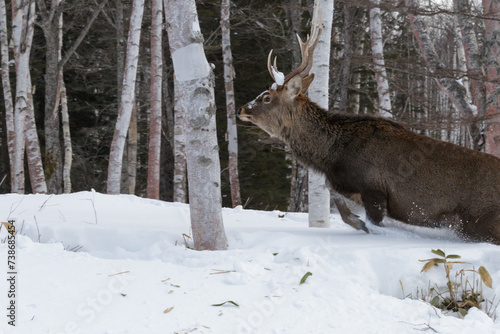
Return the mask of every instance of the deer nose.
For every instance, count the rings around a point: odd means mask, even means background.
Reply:
[[[243,109],[241,106],[239,109],[238,107],[237,114],[239,117],[240,115],[243,110]]]

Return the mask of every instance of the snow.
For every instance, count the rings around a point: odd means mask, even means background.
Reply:
[[[208,76],[210,72],[210,67],[206,59],[202,43],[193,43],[178,49],[173,52],[172,55],[176,80],[183,82],[203,78]]]
[[[264,91],[260,94],[253,100],[251,102],[247,103],[246,108],[248,109],[252,109],[255,105],[256,104],[258,99],[262,97],[264,94],[268,92],[268,90]]]
[[[241,208],[223,209],[224,221],[229,244],[228,251],[199,252],[186,248],[182,234],[190,234],[189,209],[187,205],[145,199],[129,195],[105,195],[91,191],[64,195],[0,195],[0,221],[15,218],[17,227],[18,299],[17,327],[8,326],[5,314],[0,322],[0,333],[296,333],[420,333],[500,333],[500,319],[494,321],[483,312],[473,308],[464,319],[444,314],[424,302],[403,297],[400,280],[406,296],[435,283],[445,285],[444,269],[436,268],[420,274],[422,263],[417,260],[433,257],[429,250],[439,248],[450,254],[457,254],[477,268],[483,264],[493,277],[493,289],[485,288],[484,293],[488,300],[500,295],[500,246],[483,243],[468,243],[396,227],[380,228],[380,234],[367,234],[357,231],[342,223],[338,215],[331,214],[331,229],[309,229],[306,214],[245,210]],[[2,278],[0,285],[0,299],[6,314],[7,282]],[[0,229],[0,254],[6,254],[6,229]],[[302,285],[299,280],[308,272],[313,273]],[[239,305],[213,306],[230,300]],[[6,272],[6,255],[2,255],[0,264]]]
[[[275,81],[275,83],[279,86],[280,86],[284,85],[285,77],[285,75],[284,74],[273,67],[271,67],[272,69],[273,77]]]

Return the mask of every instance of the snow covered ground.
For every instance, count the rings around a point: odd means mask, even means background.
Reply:
[[[17,241],[18,292],[16,328],[7,325],[7,280],[0,279],[0,298],[3,312],[0,323],[1,333],[238,333],[385,333],[500,333],[500,306],[496,311],[497,321],[493,320],[480,310],[472,309],[464,319],[444,314],[424,302],[404,297],[400,280],[407,296],[435,284],[444,285],[445,279],[443,268],[435,268],[421,274],[422,263],[417,260],[434,257],[429,250],[439,248],[450,254],[456,253],[477,268],[483,264],[493,277],[493,289],[485,288],[484,293],[488,299],[500,299],[500,247],[486,243],[474,244],[424,235],[396,228],[386,228],[376,235],[356,231],[342,223],[338,215],[332,215],[332,229],[312,229],[307,227],[307,215],[301,214],[224,208],[224,222],[229,242],[229,251],[198,252],[186,248],[183,234],[190,235],[189,206],[144,199],[128,195],[112,196],[91,192],[82,192],[69,195],[0,195],[0,221],[15,218],[18,231]],[[3,226],[0,232],[0,270],[7,273],[7,230]],[[312,273],[302,285],[301,278],[308,272]],[[211,306],[226,302],[223,306]]]

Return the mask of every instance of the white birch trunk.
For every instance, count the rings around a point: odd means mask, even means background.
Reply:
[[[483,117],[486,113],[485,109],[486,105],[486,92],[483,69],[481,63],[483,59],[479,49],[473,22],[470,17],[470,5],[468,0],[453,0],[454,6],[457,13],[457,18],[462,34],[461,34],[464,50],[466,60],[467,72],[470,79],[471,86],[472,100],[477,109],[477,115]]]
[[[238,174],[238,142],[235,109],[234,86],[234,74],[233,62],[230,39],[230,0],[222,0],[221,7],[221,19],[222,41],[222,45],[224,64],[224,75],[226,98],[227,120],[227,130],[228,152],[229,158],[228,167],[231,193],[232,205],[234,207],[242,204],[241,200],[239,179]]]
[[[168,25],[167,29],[175,74],[176,98],[176,109],[184,111],[185,117],[184,121],[186,141],[186,151],[191,222],[195,250],[220,250],[228,248],[222,219],[220,167],[216,134],[214,88],[214,77],[212,69],[208,63],[203,48],[203,37],[200,29],[196,7],[194,0],[174,1],[165,0],[165,14]]]
[[[135,100],[134,101],[128,132],[127,141],[127,160],[128,190],[128,194],[135,194],[136,181],[137,169],[137,157],[138,139],[137,120],[138,122],[137,109],[137,104]]]
[[[6,10],[5,0],[0,0],[0,45],[1,67],[1,72],[3,92],[5,111],[6,123],[7,143],[10,163],[12,164],[13,160],[15,131],[14,128],[14,109],[12,93],[10,82],[9,69],[9,59],[8,34]]]
[[[481,138],[479,129],[476,121],[477,111],[467,99],[466,90],[462,83],[454,79],[446,77],[437,77],[436,81],[441,90],[447,95],[457,110],[464,115],[472,120],[470,127],[470,131],[473,143],[473,147],[477,149],[479,142]],[[427,26],[421,17],[411,14],[417,6],[417,0],[405,0],[407,6],[410,10],[409,18],[414,35],[424,58],[431,73],[439,72],[440,69],[445,67],[441,62],[429,36],[427,32]]]
[[[60,90],[61,98],[60,96],[61,110],[62,126],[63,134],[64,150],[63,173],[63,189],[64,193],[71,193],[72,187],[71,178],[72,156],[72,148],[70,128],[69,119],[69,115],[65,82],[64,81],[62,69],[61,68],[60,75]]]
[[[487,117],[485,134],[486,138],[486,152],[495,156],[500,157],[500,89],[498,83],[500,80],[500,41],[499,37],[500,27],[500,2],[491,0],[483,0],[485,18],[485,30],[486,68],[487,72],[486,77],[486,90],[487,98],[486,102],[487,108]]]
[[[354,114],[359,114],[360,110],[360,102],[361,92],[360,94],[361,86],[361,71],[358,71],[353,74],[352,85],[356,93],[352,94],[351,99],[352,103],[351,104],[351,112]],[[364,33],[358,41],[357,40],[357,45],[355,53],[357,57],[363,57],[364,49]]]
[[[58,76],[60,98],[59,96],[59,101],[61,113],[61,118],[63,137],[64,152],[63,159],[63,193],[71,193],[71,175],[70,175],[72,163],[72,148],[70,128],[69,119],[69,115],[67,99],[67,95],[63,72],[63,67],[60,66]],[[62,59],[63,28],[63,16],[60,12],[59,24],[58,22],[59,46],[58,50],[60,63]],[[58,0],[59,4],[60,0]]]
[[[311,72],[315,74],[315,78],[312,83],[309,89],[309,96],[313,102],[317,103],[321,107],[328,110],[329,66],[331,46],[330,48],[334,4],[334,0],[315,0],[315,9],[318,5],[320,15],[323,19],[323,30],[318,44],[314,52],[313,65]],[[309,223],[310,227],[330,227],[330,193],[326,185],[325,176],[309,169],[309,175],[308,179],[309,189],[308,195]]]
[[[187,173],[185,145],[184,120],[184,111],[178,109],[176,105],[174,108],[174,159],[173,192],[173,198],[174,202],[187,203]],[[177,91],[177,87],[174,87],[174,95],[178,97],[180,93]]]
[[[163,5],[162,0],[152,0],[151,44],[151,74],[150,97],[150,125],[149,140],[148,163],[147,197],[153,199],[160,199],[160,163],[162,112],[162,87],[163,71],[162,34],[163,12]]]
[[[31,91],[28,95],[29,99],[29,108],[26,109],[27,112],[25,122],[25,132],[26,154],[29,173],[32,190],[33,194],[42,193],[42,194],[47,193],[47,188],[42,161],[42,158],[36,126],[32,93]],[[29,86],[32,86],[30,77]]]
[[[34,1],[28,2],[26,1],[16,0],[13,2],[12,37],[13,42],[16,66],[16,89],[14,115],[14,123],[15,133],[13,163],[11,165],[12,170],[11,175],[13,176],[11,189],[13,193],[24,193],[25,189],[24,159],[25,147],[25,119],[30,107],[31,82],[29,68],[29,60],[32,42],[35,14],[35,5]]]
[[[121,173],[123,161],[123,155],[127,133],[129,127],[134,101],[135,103],[135,89],[139,51],[141,28],[144,6],[144,0],[134,0],[130,21],[129,34],[127,42],[127,47],[125,71],[121,96],[121,100],[113,140],[111,146],[108,170],[107,190],[108,194],[120,194],[120,189]]]
[[[392,117],[392,111],[389,86],[385,64],[383,47],[382,26],[381,14],[379,6],[381,0],[370,0],[373,7],[369,10],[370,22],[370,30],[372,53],[375,74],[376,76],[377,88],[379,100],[378,109],[378,114],[385,117]]]
[[[456,43],[457,59],[457,69],[459,70],[462,81],[466,90],[467,94],[467,99],[472,100],[470,89],[470,80],[467,75],[467,69],[465,53],[464,47],[461,30],[457,19],[455,22],[455,33],[457,37]]]

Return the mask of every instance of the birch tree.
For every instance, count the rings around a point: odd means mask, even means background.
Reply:
[[[224,75],[226,98],[227,120],[227,135],[229,159],[228,166],[232,204],[233,208],[242,204],[241,199],[238,172],[238,144],[235,109],[234,86],[234,72],[230,38],[230,0],[222,0],[221,7],[221,19],[222,45],[224,64]]]
[[[291,164],[290,187],[289,205],[288,206],[287,211],[294,212],[307,212],[308,171],[303,165],[299,163],[297,159],[288,147],[286,147],[287,159]],[[297,68],[301,62],[301,56],[300,47],[297,38],[297,33],[301,31],[301,20],[303,12],[301,0],[287,0],[286,3],[287,18],[289,22],[290,30],[288,38],[288,43],[291,47],[292,51],[292,68]]]
[[[136,181],[137,171],[137,160],[138,138],[138,114],[137,116],[138,109],[136,100],[134,99],[132,107],[132,111],[129,123],[127,138],[127,146],[126,144],[127,152],[126,157],[127,159],[126,168],[128,188],[127,191],[128,194],[135,194]]]
[[[61,193],[63,188],[63,161],[60,137],[60,116],[59,111],[61,91],[61,78],[60,72],[79,46],[87,34],[95,20],[104,7],[108,0],[102,0],[98,7],[94,9],[94,11],[76,39],[63,56],[61,56],[62,42],[62,35],[60,32],[61,17],[64,11],[65,1],[50,1],[49,5],[46,0],[35,0],[39,9],[37,13],[39,16],[37,23],[42,29],[45,39],[45,73],[44,77],[45,85],[45,114],[44,123],[45,145],[45,175],[49,192],[54,193]]]
[[[177,108],[177,103],[175,103],[174,110],[174,135],[173,133],[174,141],[174,160],[173,193],[173,198],[174,202],[187,203],[187,167],[185,145],[185,140],[184,121],[183,112]],[[177,90],[178,88],[174,86],[174,100],[180,94]]]
[[[110,151],[108,171],[107,190],[108,194],[120,194],[120,184],[124,149],[127,134],[135,101],[135,89],[139,51],[139,47],[144,6],[144,0],[134,0],[132,10],[128,37],[124,76],[121,94],[121,101]]]
[[[27,110],[25,121],[25,134],[26,152],[27,162],[32,190],[33,193],[47,193],[47,186],[45,178],[39,141],[36,127],[32,92],[29,92],[28,97],[30,106]],[[32,86],[30,79],[29,86]]]
[[[492,0],[484,0],[483,4],[485,17],[485,34],[486,66],[486,92],[487,96],[486,101],[487,108],[486,110],[487,116],[485,136],[486,136],[486,152],[500,158],[500,66],[500,2]]]
[[[428,69],[435,77],[436,82],[440,88],[449,98],[457,110],[463,115],[471,120],[470,129],[470,133],[474,148],[478,148],[481,135],[476,121],[477,111],[466,98],[467,94],[464,85],[453,78],[446,77],[439,71],[445,67],[440,60],[427,31],[427,27],[422,17],[414,15],[418,5],[415,0],[405,0],[406,4],[409,9],[409,16],[412,29],[421,52],[426,62]]]
[[[35,5],[34,1],[30,1],[14,0],[12,4],[13,19],[12,20],[12,38],[14,49],[14,55],[16,67],[16,87],[14,117],[14,129],[15,133],[13,161],[11,162],[12,176],[11,187],[12,193],[24,193],[25,189],[24,159],[25,149],[25,123],[26,115],[33,107],[30,96],[32,91],[29,61],[34,29],[35,9]]]
[[[482,56],[479,48],[473,23],[470,18],[471,8],[468,0],[453,0],[454,6],[457,13],[457,17],[461,33],[461,39],[464,47],[464,51],[466,62],[467,72],[471,87],[471,93],[473,102],[477,109],[477,115],[482,118],[485,114],[486,92],[484,76],[482,64]]]
[[[163,12],[163,7],[162,0],[152,0],[151,39],[151,75],[150,98],[150,122],[148,164],[147,197],[153,199],[160,199],[160,169],[161,137],[162,115],[162,93],[163,71],[162,34]]]
[[[379,100],[378,107],[378,114],[385,117],[391,117],[392,111],[389,87],[384,57],[382,31],[382,23],[380,7],[380,0],[370,0],[372,6],[369,11],[370,23],[370,30],[372,53],[374,68],[376,79],[378,96]]]
[[[315,0],[315,15],[318,16],[318,10],[322,19],[323,30],[313,56],[313,66],[310,72],[315,74],[315,78],[312,83],[309,89],[309,98],[323,108],[328,111],[329,66],[330,54],[330,45],[332,26],[334,4],[333,0]],[[309,185],[308,201],[309,215],[309,227],[330,227],[330,193],[325,182],[325,176],[309,169],[308,185]]]
[[[176,111],[184,112],[184,121],[186,144],[186,151],[191,222],[195,250],[220,250],[228,248],[222,219],[220,167],[216,134],[214,88],[214,75],[211,67],[208,63],[203,48],[203,36],[200,30],[196,5],[194,0],[175,1],[171,0],[165,0],[165,12],[169,42],[175,74]]]
[[[3,93],[3,97],[5,109],[6,133],[7,146],[10,164],[12,164],[14,160],[14,147],[15,137],[14,114],[14,107],[9,72],[10,74],[9,63],[8,28],[6,10],[5,0],[0,0],[0,45],[1,67],[1,73]],[[11,174],[11,183],[15,177]],[[10,168],[11,173],[14,171],[14,169]]]

